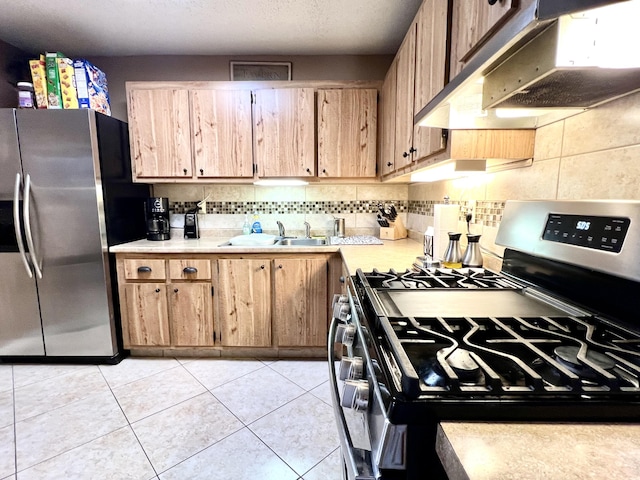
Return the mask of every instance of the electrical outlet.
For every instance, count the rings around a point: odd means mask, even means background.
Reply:
[[[465,217],[470,214],[471,218],[470,223],[474,224],[477,223],[476,216],[476,201],[474,200],[469,200],[465,208]]]

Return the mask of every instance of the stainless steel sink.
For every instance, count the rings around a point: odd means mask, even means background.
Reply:
[[[279,240],[274,244],[277,246],[323,246],[328,244],[325,238],[287,238]]]

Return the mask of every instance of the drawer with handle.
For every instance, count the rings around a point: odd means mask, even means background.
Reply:
[[[211,261],[208,259],[171,259],[169,262],[169,268],[170,278],[173,280],[207,280],[211,279]]]
[[[165,264],[165,260],[161,259],[125,259],[123,263],[125,279],[130,280],[166,280]]]

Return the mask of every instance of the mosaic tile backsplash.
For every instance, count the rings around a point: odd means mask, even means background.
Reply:
[[[368,213],[378,213],[378,204],[393,204],[399,213],[408,212],[408,201],[404,200],[354,200],[352,201],[253,201],[246,202],[206,201],[206,214],[251,214],[255,213],[272,215],[277,214],[327,214],[334,215]],[[170,205],[170,212],[176,214],[182,214],[196,207],[197,202],[177,201],[171,200]]]

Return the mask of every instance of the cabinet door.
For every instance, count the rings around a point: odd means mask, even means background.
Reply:
[[[415,78],[414,104],[413,109],[414,115],[422,109],[445,85],[446,73],[445,69],[447,50],[447,20],[448,0],[424,0],[416,18],[417,27],[416,31]],[[420,159],[438,152],[444,148],[442,141],[442,130],[438,128],[421,127],[416,125],[413,132],[413,160]]]
[[[218,304],[218,320],[220,332],[220,341],[223,346],[271,346],[271,286],[270,261],[265,259],[219,259],[218,264],[219,282],[217,298]]]
[[[331,89],[329,90],[318,90],[318,177],[375,177],[376,173],[377,96],[377,89]]]
[[[172,341],[173,346],[210,346],[214,344],[213,333],[212,296],[210,283],[196,282],[192,283],[175,283],[169,285],[169,299],[171,318]]]
[[[518,0],[500,0],[492,5],[487,0],[453,0],[452,5],[451,48],[451,69],[450,78],[453,79],[457,75],[479,47],[486,42],[505,21],[516,12],[518,5]]]
[[[123,338],[125,349],[137,346],[170,346],[170,335],[167,304],[166,287],[164,283],[136,283],[124,285],[124,298],[121,302],[121,309],[123,316]]]
[[[385,78],[381,91],[380,111],[381,125],[380,132],[381,132],[379,160],[381,165],[380,171],[383,176],[394,171],[395,167],[395,142],[396,102],[396,86],[397,64],[395,60],[391,65]]]
[[[312,258],[300,258],[274,259],[274,326],[277,330],[277,342],[279,346],[295,347],[300,346],[327,346],[327,261],[323,258]]]
[[[415,49],[416,25],[413,21],[397,54],[396,101],[395,146],[394,166],[396,170],[411,164],[412,160],[413,146],[412,147],[413,127],[414,87],[415,67]]]
[[[255,90],[254,121],[254,153],[259,177],[307,177],[315,175],[315,141],[314,88],[282,88],[282,89]]]
[[[191,139],[188,92],[184,90],[174,89],[134,90],[129,92],[128,114],[130,138],[135,178],[169,178],[173,177],[186,178],[192,177]]]
[[[198,178],[223,177],[253,177],[252,138],[251,97],[250,91],[218,90],[194,90],[190,92],[191,108],[191,115],[194,137],[194,159],[195,173]]]

